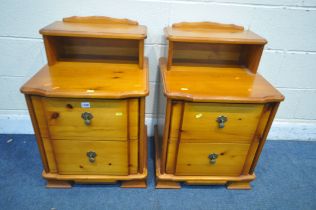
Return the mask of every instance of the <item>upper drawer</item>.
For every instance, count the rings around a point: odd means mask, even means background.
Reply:
[[[181,140],[188,141],[192,140],[222,142],[237,142],[248,143],[253,139],[264,105],[258,104],[232,104],[210,103],[185,103],[184,106],[183,119],[181,133]]]
[[[82,99],[71,99],[49,98],[42,98],[42,105],[47,124],[47,129],[51,139],[65,139],[98,140],[117,140],[138,139],[138,123],[139,119],[138,106],[138,99],[114,100],[104,100]]]

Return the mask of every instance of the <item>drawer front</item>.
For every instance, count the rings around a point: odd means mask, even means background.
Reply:
[[[250,143],[252,140],[257,128],[263,108],[263,105],[259,104],[230,104],[208,103],[185,103],[184,107],[182,127],[181,130],[181,141],[188,141],[215,142]]]
[[[117,140],[138,139],[138,99],[120,100],[104,100],[82,99],[67,99],[43,98],[43,105],[49,132],[51,139],[70,139],[93,140]]]
[[[121,141],[89,141],[57,140],[53,140],[52,144],[54,151],[58,173],[61,174],[91,174],[114,175],[128,175],[128,146],[127,142]]]
[[[195,175],[234,176],[238,176],[241,174],[246,158],[249,148],[250,144],[237,144],[225,143],[221,144],[213,143],[181,143],[179,146],[176,168],[176,175]]]

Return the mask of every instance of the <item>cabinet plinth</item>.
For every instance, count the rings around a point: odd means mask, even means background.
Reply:
[[[147,171],[147,136],[145,122],[145,98],[148,94],[148,59],[144,57],[144,40],[146,36],[146,27],[139,25],[136,21],[103,17],[70,17],[52,24],[40,30],[44,40],[48,63],[21,87],[21,92],[25,94],[44,168],[42,175],[47,181],[47,188],[70,188],[72,183],[97,183],[110,184],[122,181],[122,187],[127,188],[131,187],[142,188],[146,187]]]
[[[164,117],[158,120],[158,125],[155,130],[156,170],[156,188],[180,188],[179,181],[191,185],[206,185],[227,184],[227,189],[251,189],[249,182],[255,179],[254,170],[280,102],[284,100],[284,96],[262,77],[257,71],[261,56],[266,40],[250,31],[245,31],[243,27],[206,22],[198,23],[179,23],[165,29],[165,34],[168,40],[168,58],[160,58],[160,71],[163,95],[160,102],[165,101],[166,107],[163,113]]]

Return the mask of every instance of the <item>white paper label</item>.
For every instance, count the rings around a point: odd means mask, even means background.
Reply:
[[[81,102],[81,108],[90,108],[90,102]]]

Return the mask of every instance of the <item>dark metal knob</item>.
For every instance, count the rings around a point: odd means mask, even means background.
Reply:
[[[226,121],[227,123],[228,119],[228,118],[224,116],[219,116],[216,121],[218,122],[218,127],[220,128],[224,128],[225,124]]]
[[[90,125],[91,123],[92,118],[93,120],[93,115],[92,114],[88,112],[84,112],[83,114],[82,112],[81,118],[85,120],[84,121],[86,125]]]
[[[213,153],[208,156],[208,157],[210,161],[211,164],[215,164],[218,157],[218,154]]]
[[[91,151],[87,152],[87,157],[88,157],[90,162],[93,163],[95,162],[95,159],[97,155],[94,151]]]

